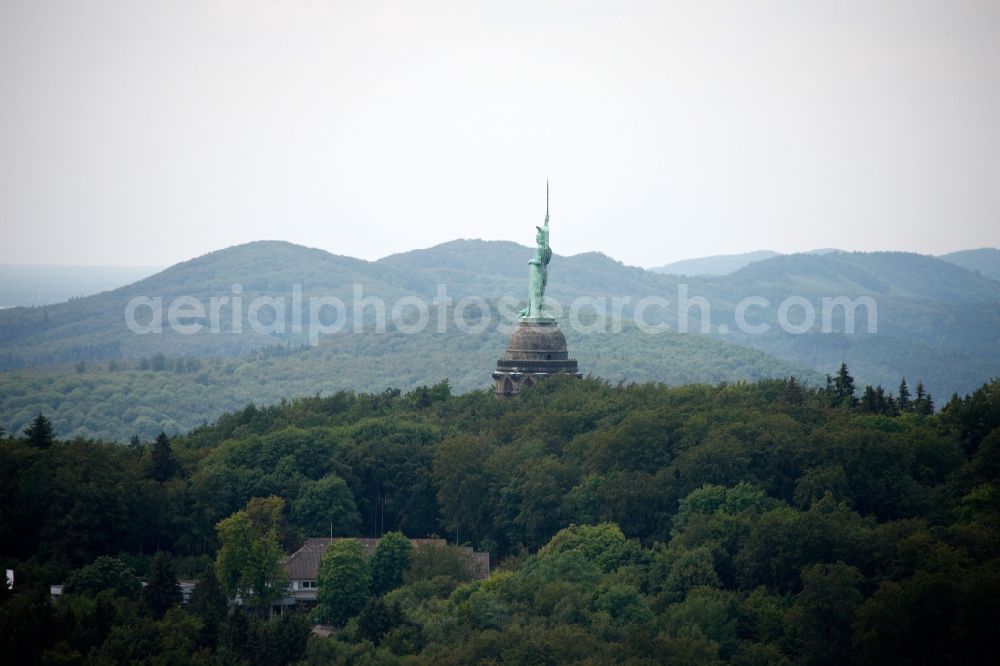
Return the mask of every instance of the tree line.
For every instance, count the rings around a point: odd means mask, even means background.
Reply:
[[[922,381],[917,382],[915,395],[911,393],[905,377],[901,379],[896,395],[889,394],[881,385],[866,385],[861,397],[856,396],[855,380],[851,375],[846,363],[842,363],[835,377],[826,376],[825,394],[829,399],[832,406],[845,406],[859,409],[865,413],[897,416],[903,413],[914,413],[927,416],[934,412],[934,398],[926,390]]]

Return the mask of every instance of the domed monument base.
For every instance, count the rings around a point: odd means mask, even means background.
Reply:
[[[536,252],[528,264],[529,296],[527,306],[519,314],[518,326],[511,335],[506,353],[497,362],[496,370],[492,373],[496,395],[502,397],[516,394],[540,380],[555,375],[568,375],[580,378],[576,360],[569,358],[565,337],[554,319],[546,315],[543,308],[545,291],[548,280],[548,265],[552,257],[549,237],[548,182],[546,184],[546,213],[543,226],[536,226]]]
[[[511,335],[507,351],[497,362],[496,370],[492,374],[497,396],[511,396],[532,385],[539,380],[558,374],[566,374],[578,377],[583,377],[578,371],[577,361],[569,358],[565,337],[555,319],[541,318],[519,320],[518,326]]]

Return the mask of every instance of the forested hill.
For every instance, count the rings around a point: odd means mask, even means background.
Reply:
[[[1000,382],[990,383],[932,415],[911,402],[878,412],[865,402],[784,379],[724,386],[613,386],[597,380],[554,379],[507,401],[481,391],[453,397],[447,384],[361,395],[348,392],[242,409],[184,435],[124,446],[82,440],[54,442],[48,424],[36,422],[27,438],[0,437],[0,560],[17,574],[15,591],[0,597],[0,660],[4,663],[317,663],[603,663],[780,664],[993,663],[1000,588]],[[269,622],[226,611],[220,587],[263,594],[281,583],[278,561],[312,535],[373,536],[385,530],[419,538],[434,533],[491,551],[496,567],[488,580],[473,582],[444,550],[431,559],[403,554],[392,563],[341,553],[318,576],[322,602],[311,619],[335,624],[334,636],[308,638],[307,618],[289,613]],[[171,584],[178,576],[199,578],[203,593],[182,610]],[[252,555],[256,588],[228,575],[235,563]],[[48,585],[65,582],[64,597],[52,604]]]
[[[81,421],[107,422],[125,409],[95,410],[92,400],[124,392],[124,403],[145,420],[128,431],[147,433],[160,427],[187,427],[251,399],[267,401],[296,394],[343,388],[374,391],[396,383],[408,388],[448,377],[458,391],[483,387],[494,359],[503,351],[505,337],[492,326],[479,335],[460,334],[451,324],[444,334],[399,335],[390,324],[385,334],[373,331],[372,309],[364,310],[361,334],[354,334],[354,289],[384,300],[387,310],[402,297],[418,298],[432,306],[429,330],[439,325],[432,302],[442,284],[453,302],[468,296],[486,299],[498,324],[497,298],[526,296],[526,263],[533,250],[510,242],[459,240],[370,262],[281,242],[257,242],[225,249],[177,265],[127,287],[52,306],[0,310],[0,369],[20,371],[0,373],[0,424],[15,430],[40,411],[60,410],[50,390],[46,396],[31,388],[40,384],[55,388],[74,409],[56,415],[63,433],[109,433]],[[599,253],[552,257],[548,295],[567,308],[581,296],[629,322],[640,299],[655,297],[670,303],[646,309],[647,322],[680,329],[677,305],[685,287],[688,297],[704,297],[710,305],[707,336],[701,335],[700,308],[689,308],[688,341],[678,342],[676,335],[649,336],[625,325],[623,332],[571,335],[571,348],[583,369],[617,381],[710,382],[794,374],[813,382],[846,361],[861,382],[895,387],[902,377],[922,382],[938,398],[968,392],[1000,371],[1000,282],[937,258],[905,253],[835,253],[778,256],[752,264],[731,275],[695,278],[661,275],[625,265]],[[230,305],[220,306],[218,334],[204,329],[195,335],[132,333],[125,324],[125,309],[132,297],[162,298],[164,318],[173,299],[188,295],[209,309],[211,299],[238,296],[243,300],[242,332],[234,335]],[[313,296],[334,296],[346,303],[344,335],[323,336],[320,347],[300,356],[288,353],[308,343],[309,311],[304,305],[304,332],[294,333],[293,287],[300,284],[303,303]],[[823,332],[822,299],[871,296],[877,305],[877,334],[869,331],[864,309],[859,310],[854,334],[845,334],[842,311],[836,310],[829,332]],[[285,299],[285,332],[254,331],[247,323],[245,310],[257,295]],[[789,333],[778,324],[779,305],[789,297],[805,298],[818,315],[806,333]],[[747,297],[766,297],[770,306],[751,308],[749,319],[769,326],[765,334],[741,334],[734,317],[736,305]],[[149,375],[141,364],[161,355],[167,360],[158,367],[190,373],[182,401],[164,375]],[[270,362],[271,389],[245,383],[260,355],[288,360]],[[94,376],[108,370],[145,373],[126,378]],[[168,397],[148,405],[149,388]],[[385,382],[380,371],[391,368],[398,378]],[[260,323],[269,324],[270,309],[264,307]],[[794,309],[788,319],[798,323],[803,315]],[[22,370],[57,364],[58,369]]]
[[[1000,301],[1000,283],[949,261],[918,254],[899,252],[854,253],[833,252],[822,255],[799,254],[782,256],[748,265],[720,283],[728,285],[751,284],[759,287],[772,288],[777,296],[798,289],[805,293],[824,293],[848,296],[865,295],[954,303],[986,303]]]
[[[406,295],[432,299],[442,283],[452,297],[478,296],[491,301],[504,296],[524,297],[527,261],[533,250],[514,243],[464,240],[396,255],[370,262],[276,241],[256,242],[221,250],[174,266],[126,287],[56,305],[0,310],[0,366],[7,368],[111,358],[135,358],[157,352],[197,355],[231,355],[293,339],[291,306],[286,308],[287,333],[255,333],[245,323],[240,335],[178,335],[168,330],[161,335],[138,336],[125,327],[124,310],[132,297],[163,298],[166,308],[175,297],[190,296],[208,306],[211,297],[232,297],[235,283],[245,304],[259,295],[291,299],[293,284],[302,286],[302,296],[335,296],[350,304],[357,284],[366,296],[377,296],[390,303]],[[676,302],[678,285],[687,284],[690,296],[706,296],[714,308],[712,332],[717,322],[730,324],[732,305],[746,296],[765,296],[774,300],[798,295],[818,302],[822,297],[871,295],[885,300],[887,325],[904,329],[919,310],[947,319],[952,309],[969,304],[994,305],[1000,300],[1000,282],[942,260],[908,253],[840,253],[779,256],[752,264],[732,275],[688,279],[657,274],[619,263],[597,252],[567,257],[555,255],[550,266],[549,295],[567,307],[578,297],[630,297],[621,312],[627,317],[640,297],[661,296]],[[954,332],[944,332],[934,340],[960,350],[966,347],[961,340],[948,340]],[[221,331],[231,331],[230,309],[222,304]],[[668,307],[663,314],[667,322],[677,323],[677,310]],[[974,329],[983,322],[978,318],[966,322],[965,329]],[[915,342],[929,336],[913,335]]]
[[[290,297],[293,284],[303,284],[305,296],[319,294],[350,298],[352,284],[377,285],[388,299],[407,293],[393,285],[403,278],[389,274],[367,262],[283,242],[252,242],[218,251],[178,264],[145,279],[118,289],[56,305],[34,308],[14,308],[0,311],[0,361],[7,367],[33,366],[46,363],[115,358],[133,358],[158,352],[200,356],[214,354],[228,356],[279,343],[276,336],[257,333],[245,325],[239,334],[232,334],[231,308],[222,309],[222,329],[229,335],[180,335],[165,327],[164,334],[138,335],[127,328],[124,314],[129,301],[136,297],[162,298],[167,303],[180,296],[191,296],[207,306],[212,297],[233,297],[233,284],[240,284],[242,297],[248,302],[256,296]]]

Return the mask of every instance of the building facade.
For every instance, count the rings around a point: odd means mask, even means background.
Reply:
[[[319,588],[318,575],[320,562],[330,544],[340,538],[321,537],[308,539],[300,548],[285,559],[282,566],[289,580],[288,594],[277,605],[282,607],[297,606],[311,607],[315,605]],[[489,576],[490,568],[489,553],[475,551],[470,546],[459,547],[460,552],[466,561],[470,574],[477,579],[483,579]],[[444,547],[448,545],[445,539],[436,538],[432,539],[410,539],[414,549],[430,547]],[[356,538],[368,556],[373,555],[381,539],[377,538]],[[276,612],[282,612],[280,607]]]

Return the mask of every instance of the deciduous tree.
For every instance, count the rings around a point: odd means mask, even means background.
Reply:
[[[409,539],[399,532],[390,532],[383,536],[373,554],[371,559],[372,595],[380,596],[402,584],[404,574],[410,564],[412,545]]]
[[[371,583],[371,570],[369,561],[360,542],[354,539],[339,539],[331,543],[320,561],[318,577],[319,588],[316,618],[323,622],[339,625],[344,623],[363,609],[368,600]]]
[[[110,590],[117,596],[132,598],[138,598],[141,585],[131,569],[120,559],[107,556],[101,556],[88,565],[75,570],[66,580],[65,589],[67,593],[81,594],[95,596],[101,591]]]
[[[315,481],[307,481],[302,484],[299,495],[291,504],[292,514],[295,524],[303,529],[310,536],[326,535],[329,531],[333,535],[355,534],[360,525],[360,519],[352,492],[344,480],[336,474],[332,473]]]
[[[287,576],[280,565],[283,555],[280,543],[280,524],[284,501],[281,497],[272,496],[267,498],[252,498],[244,509],[219,522],[216,529],[221,543],[216,560],[216,571],[223,590],[231,596],[237,594],[246,604],[260,609],[265,608],[274,600],[281,597],[287,588]]]
[[[802,574],[803,589],[797,597],[789,619],[792,631],[795,638],[802,663],[833,666],[851,662],[851,631],[859,608],[864,600],[859,588],[863,579],[858,570],[841,562],[830,564],[815,564],[803,569]]]

